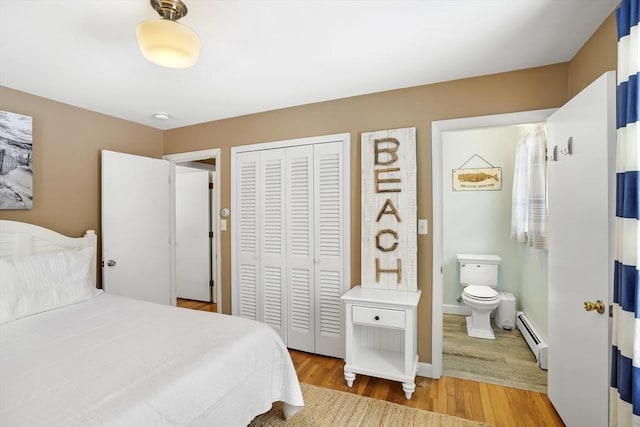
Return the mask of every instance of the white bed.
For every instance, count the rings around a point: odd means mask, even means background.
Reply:
[[[33,225],[0,220],[0,426],[246,426],[255,416],[270,409],[272,402],[283,401],[286,415],[290,416],[303,406],[301,390],[289,355],[278,335],[264,324],[236,317],[159,305],[110,295],[95,290],[95,257],[68,285],[55,278],[61,271],[87,264],[79,258],[95,252],[95,234],[89,231],[84,238],[72,239]],[[88,277],[94,289],[64,293],[67,289],[78,287],[78,277]],[[66,289],[52,297],[48,289],[62,286]],[[16,283],[31,291],[24,297]],[[29,282],[29,275],[38,278],[36,285]],[[37,298],[36,303],[24,302],[30,298]]]

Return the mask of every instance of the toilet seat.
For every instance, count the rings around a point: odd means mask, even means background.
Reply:
[[[493,301],[498,299],[498,292],[494,289],[488,286],[469,285],[463,290],[463,294],[467,296],[470,299],[481,301]]]

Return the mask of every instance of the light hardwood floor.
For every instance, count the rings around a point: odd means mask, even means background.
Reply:
[[[177,301],[177,306],[180,307],[194,309],[204,311],[217,312],[217,304],[205,302],[186,299],[178,298]]]
[[[503,330],[494,326],[495,340],[490,340],[468,337],[466,330],[466,316],[445,314],[443,318],[443,375],[474,380],[546,393],[547,389],[547,372],[538,367],[535,357],[518,330],[509,331]]]
[[[290,350],[290,354],[301,382],[385,400],[403,405],[492,424],[498,427],[532,427],[547,426],[551,427],[564,425],[545,394],[537,392],[464,379],[445,376],[438,380],[420,377],[416,378],[416,389],[411,400],[406,400],[400,383],[377,378],[358,375],[352,388],[348,388],[344,380],[343,372],[344,362],[339,359]],[[178,306],[213,311],[209,305],[185,300],[178,300]]]

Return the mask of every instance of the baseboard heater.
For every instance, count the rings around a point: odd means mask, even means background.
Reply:
[[[539,367],[546,370],[548,369],[548,346],[547,344],[528,318],[523,312],[519,311],[516,317],[517,328],[519,329],[528,345],[535,356]]]

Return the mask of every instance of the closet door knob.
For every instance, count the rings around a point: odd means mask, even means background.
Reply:
[[[374,320],[378,321],[379,319],[380,321],[380,316],[376,315],[375,317],[374,315]]]

